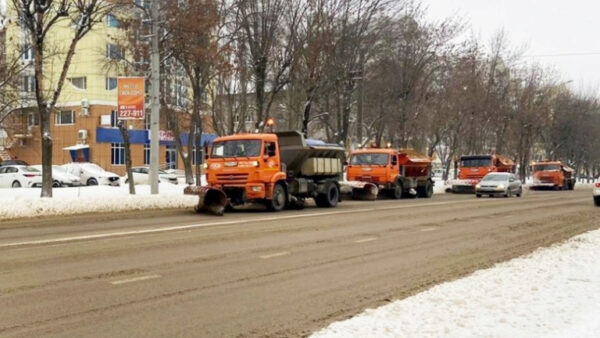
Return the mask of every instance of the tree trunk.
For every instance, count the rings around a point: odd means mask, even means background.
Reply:
[[[53,145],[50,129],[50,114],[45,106],[44,108],[45,102],[43,102],[42,105],[38,106],[39,112],[42,149],[42,182],[41,197],[52,197],[53,195],[52,184],[53,186],[52,171]]]
[[[132,195],[136,195],[134,178],[132,170],[132,166],[130,146],[130,142],[129,133],[127,128],[127,124],[125,120],[121,120],[118,124],[123,139],[125,151],[125,163],[128,180],[129,192]]]

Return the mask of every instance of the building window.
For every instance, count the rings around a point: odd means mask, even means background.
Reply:
[[[111,164],[114,165],[124,165],[125,163],[125,148],[123,143],[111,143]]]
[[[39,126],[39,117],[37,113],[29,113],[27,117],[28,125],[29,126]]]
[[[111,27],[118,28],[120,27],[120,23],[119,20],[113,15],[110,14],[106,15],[106,20],[107,26]]]
[[[117,127],[118,125],[117,111],[113,110],[112,112],[111,110],[111,119],[110,123],[111,127]]]
[[[75,123],[75,116],[74,111],[60,111],[55,114],[55,124],[58,125],[71,125]]]
[[[106,56],[108,59],[115,60],[119,60],[123,58],[123,52],[121,47],[115,44],[107,44],[106,52]]]
[[[22,77],[22,91],[25,92],[31,93],[35,92],[35,85],[36,81],[35,80],[35,76],[27,75],[23,76]]]
[[[83,90],[87,89],[87,78],[85,77],[70,77],[72,78],[68,78],[68,80],[75,88]]]
[[[144,144],[144,163],[145,165],[149,165],[150,163],[150,144],[146,143],[148,144]]]
[[[25,61],[31,61],[34,59],[33,56],[33,50],[30,45],[26,45],[23,47],[22,58]]]
[[[105,88],[107,91],[111,91],[116,89],[118,84],[118,81],[116,77],[107,77],[106,80]]]

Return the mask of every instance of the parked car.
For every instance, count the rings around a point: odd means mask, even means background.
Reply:
[[[521,182],[516,176],[515,174],[506,172],[492,172],[483,177],[483,178],[475,187],[476,197],[482,197],[482,195],[511,197],[512,196],[521,197],[523,190]]]
[[[68,173],[79,177],[81,184],[90,186],[95,185],[101,185],[120,186],[120,177],[116,174],[105,170],[96,164],[84,162],[82,163],[70,163],[62,166],[65,170]]]
[[[595,184],[594,186],[593,193],[593,198],[595,206],[596,206],[600,207],[600,179],[598,179]]]
[[[30,187],[41,186],[42,182],[42,177],[40,171],[34,168],[28,166],[14,165],[8,165],[0,167],[0,188],[7,188],[11,187],[13,188]]]
[[[12,165],[24,166],[28,166],[30,165],[26,162],[22,160],[15,159],[13,160],[7,160],[3,161],[0,163],[0,167],[2,167]]]
[[[149,167],[142,166],[142,167],[132,167],[133,176],[135,184],[149,184],[149,174],[150,170]],[[178,180],[176,175],[168,173],[163,170],[159,170],[158,176],[159,178],[159,182],[166,182],[174,184],[178,184]],[[128,183],[129,179],[128,179],[127,174],[124,178],[124,183]]]
[[[69,173],[62,167],[57,165],[53,165],[52,168],[53,183],[53,187],[74,186],[80,186],[81,182],[79,177]],[[42,165],[34,165],[32,167],[42,172]]]

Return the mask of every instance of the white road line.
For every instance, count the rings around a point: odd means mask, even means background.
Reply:
[[[259,256],[259,258],[263,259],[267,259],[284,256],[289,255],[292,253],[289,251],[285,251],[283,252],[274,253],[272,254]]]
[[[147,280],[159,278],[162,276],[160,275],[148,275],[146,276],[142,276],[128,279],[113,281],[109,282],[111,283],[109,284],[118,285],[135,282]]]
[[[426,228],[419,230],[422,232],[427,232],[434,231],[437,229],[435,228],[431,227],[433,228]]]
[[[367,238],[356,240],[355,239],[354,243],[362,243],[374,241],[378,238],[374,237],[369,237],[371,238]]]
[[[37,245],[61,243],[85,240],[100,239],[125,236],[149,234],[201,228],[212,226],[234,225],[252,223],[294,219],[354,213],[370,212],[372,211],[402,209],[431,206],[435,206],[455,204],[463,204],[463,200],[457,201],[420,203],[420,204],[415,203],[392,206],[367,208],[363,208],[326,212],[320,212],[283,216],[266,217],[254,219],[247,219],[231,221],[206,223],[164,227],[149,229],[111,232],[67,237],[56,238],[26,241],[0,244],[0,248],[6,248],[30,245]],[[489,200],[478,200],[474,203],[481,203]]]

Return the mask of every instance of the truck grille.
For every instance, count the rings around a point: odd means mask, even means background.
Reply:
[[[248,174],[246,173],[236,173],[234,174],[216,174],[217,182],[221,184],[244,184],[246,183],[248,178]]]

